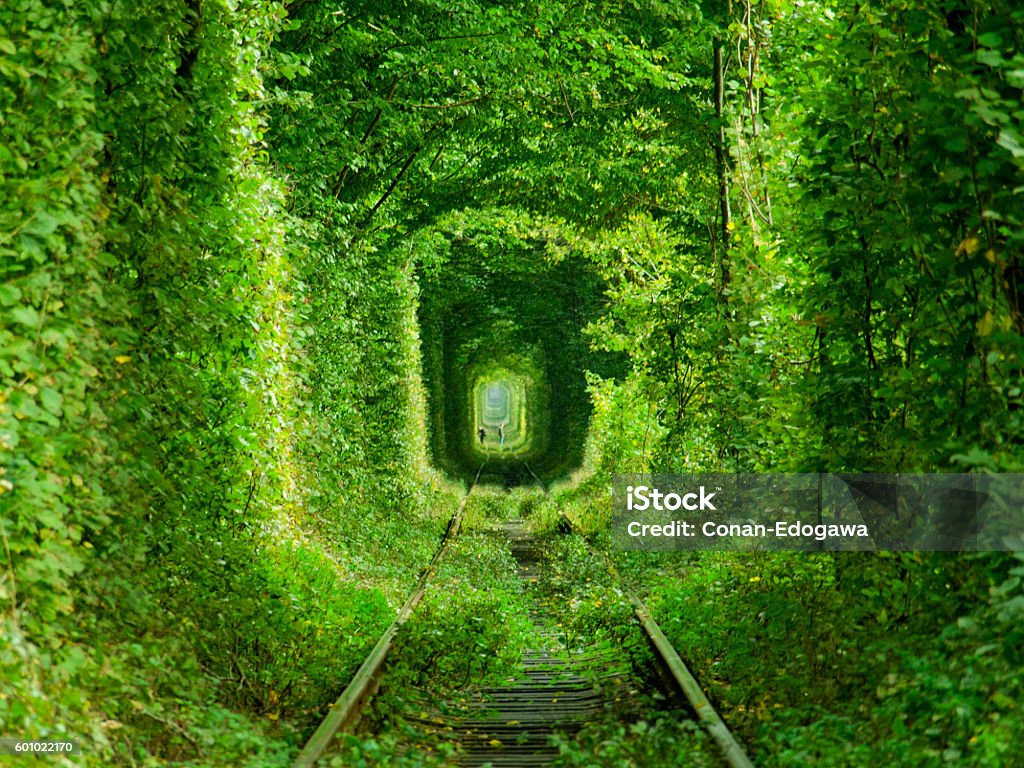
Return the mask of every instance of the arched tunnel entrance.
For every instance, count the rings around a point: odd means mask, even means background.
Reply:
[[[504,378],[488,381],[481,381],[476,385],[473,399],[474,413],[473,423],[478,427],[479,443],[476,447],[477,453],[489,457],[492,447],[500,453],[516,453],[529,446],[529,434],[525,414],[526,398],[523,385]]]
[[[419,317],[422,341],[424,377],[429,397],[432,454],[435,465],[454,476],[470,479],[485,464],[482,480],[513,485],[535,482],[535,475],[546,483],[570,472],[580,465],[590,412],[587,371],[606,377],[621,374],[622,362],[618,357],[590,350],[584,328],[597,317],[605,285],[584,259],[570,255],[553,264],[546,256],[543,243],[516,240],[498,253],[485,246],[492,238],[469,236],[448,242],[449,249],[433,270],[422,270]]]

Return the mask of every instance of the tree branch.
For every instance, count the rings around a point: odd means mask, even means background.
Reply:
[[[409,105],[412,109],[444,110],[466,106],[488,99],[487,93],[479,96],[450,104],[413,104]]]

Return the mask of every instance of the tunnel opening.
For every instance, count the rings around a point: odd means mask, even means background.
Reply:
[[[531,436],[528,427],[529,422],[526,416],[526,398],[522,383],[503,378],[490,381],[479,381],[475,387],[472,400],[474,411],[472,422],[477,429],[478,443],[475,447],[478,455],[489,457],[492,451],[497,451],[499,455],[516,454],[529,449]]]
[[[419,316],[424,380],[428,396],[430,435],[428,439],[434,465],[451,475],[470,481],[483,466],[481,480],[510,486],[553,481],[580,466],[590,414],[587,372],[606,378],[622,376],[624,363],[620,356],[591,350],[584,329],[599,316],[605,285],[584,257],[571,253],[552,260],[543,240],[500,236],[490,229],[447,235],[421,263]]]

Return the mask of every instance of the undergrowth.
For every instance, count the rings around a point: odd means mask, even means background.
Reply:
[[[437,706],[454,706],[475,687],[499,684],[517,674],[522,653],[535,640],[527,599],[503,531],[493,530],[492,523],[519,516],[521,496],[494,489],[475,489],[467,501],[461,533],[452,542],[428,584],[423,600],[398,634],[383,684],[371,707],[368,730],[379,731],[371,738],[348,737],[339,754],[332,756],[332,766],[433,766],[458,749],[458,744],[443,733],[413,727],[407,719],[418,717],[428,721]]]
[[[622,569],[645,595],[659,622],[731,727],[748,746],[758,765],[790,768],[810,764],[839,768],[881,759],[896,767],[947,765],[994,768],[1019,764],[1015,745],[1024,737],[1019,705],[1024,690],[1017,670],[1024,659],[1024,637],[1019,628],[1024,602],[1020,594],[1021,558],[999,554],[955,557],[940,553],[741,555],[697,554],[622,555]],[[973,596],[987,590],[989,598],[979,603]]]

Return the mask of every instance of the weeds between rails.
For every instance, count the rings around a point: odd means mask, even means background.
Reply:
[[[406,766],[477,765],[513,760],[522,765],[582,766],[598,764],[677,765],[681,758],[696,766],[720,763],[704,732],[674,694],[673,668],[683,664],[662,634],[658,643],[651,635],[652,619],[643,616],[600,556],[578,534],[566,535],[567,525],[540,537],[528,532],[521,513],[534,507],[537,493],[482,489],[467,494],[417,592],[423,602],[414,617],[410,610],[389,638],[386,675],[381,657],[370,694],[356,699],[354,716],[334,717],[337,726],[319,751],[332,747],[328,765]],[[714,711],[704,698],[695,708],[733,766],[750,766],[737,743],[730,751],[706,715]],[[362,735],[351,734],[363,717]],[[384,676],[381,694],[370,700]],[[350,733],[334,740],[338,730]]]

